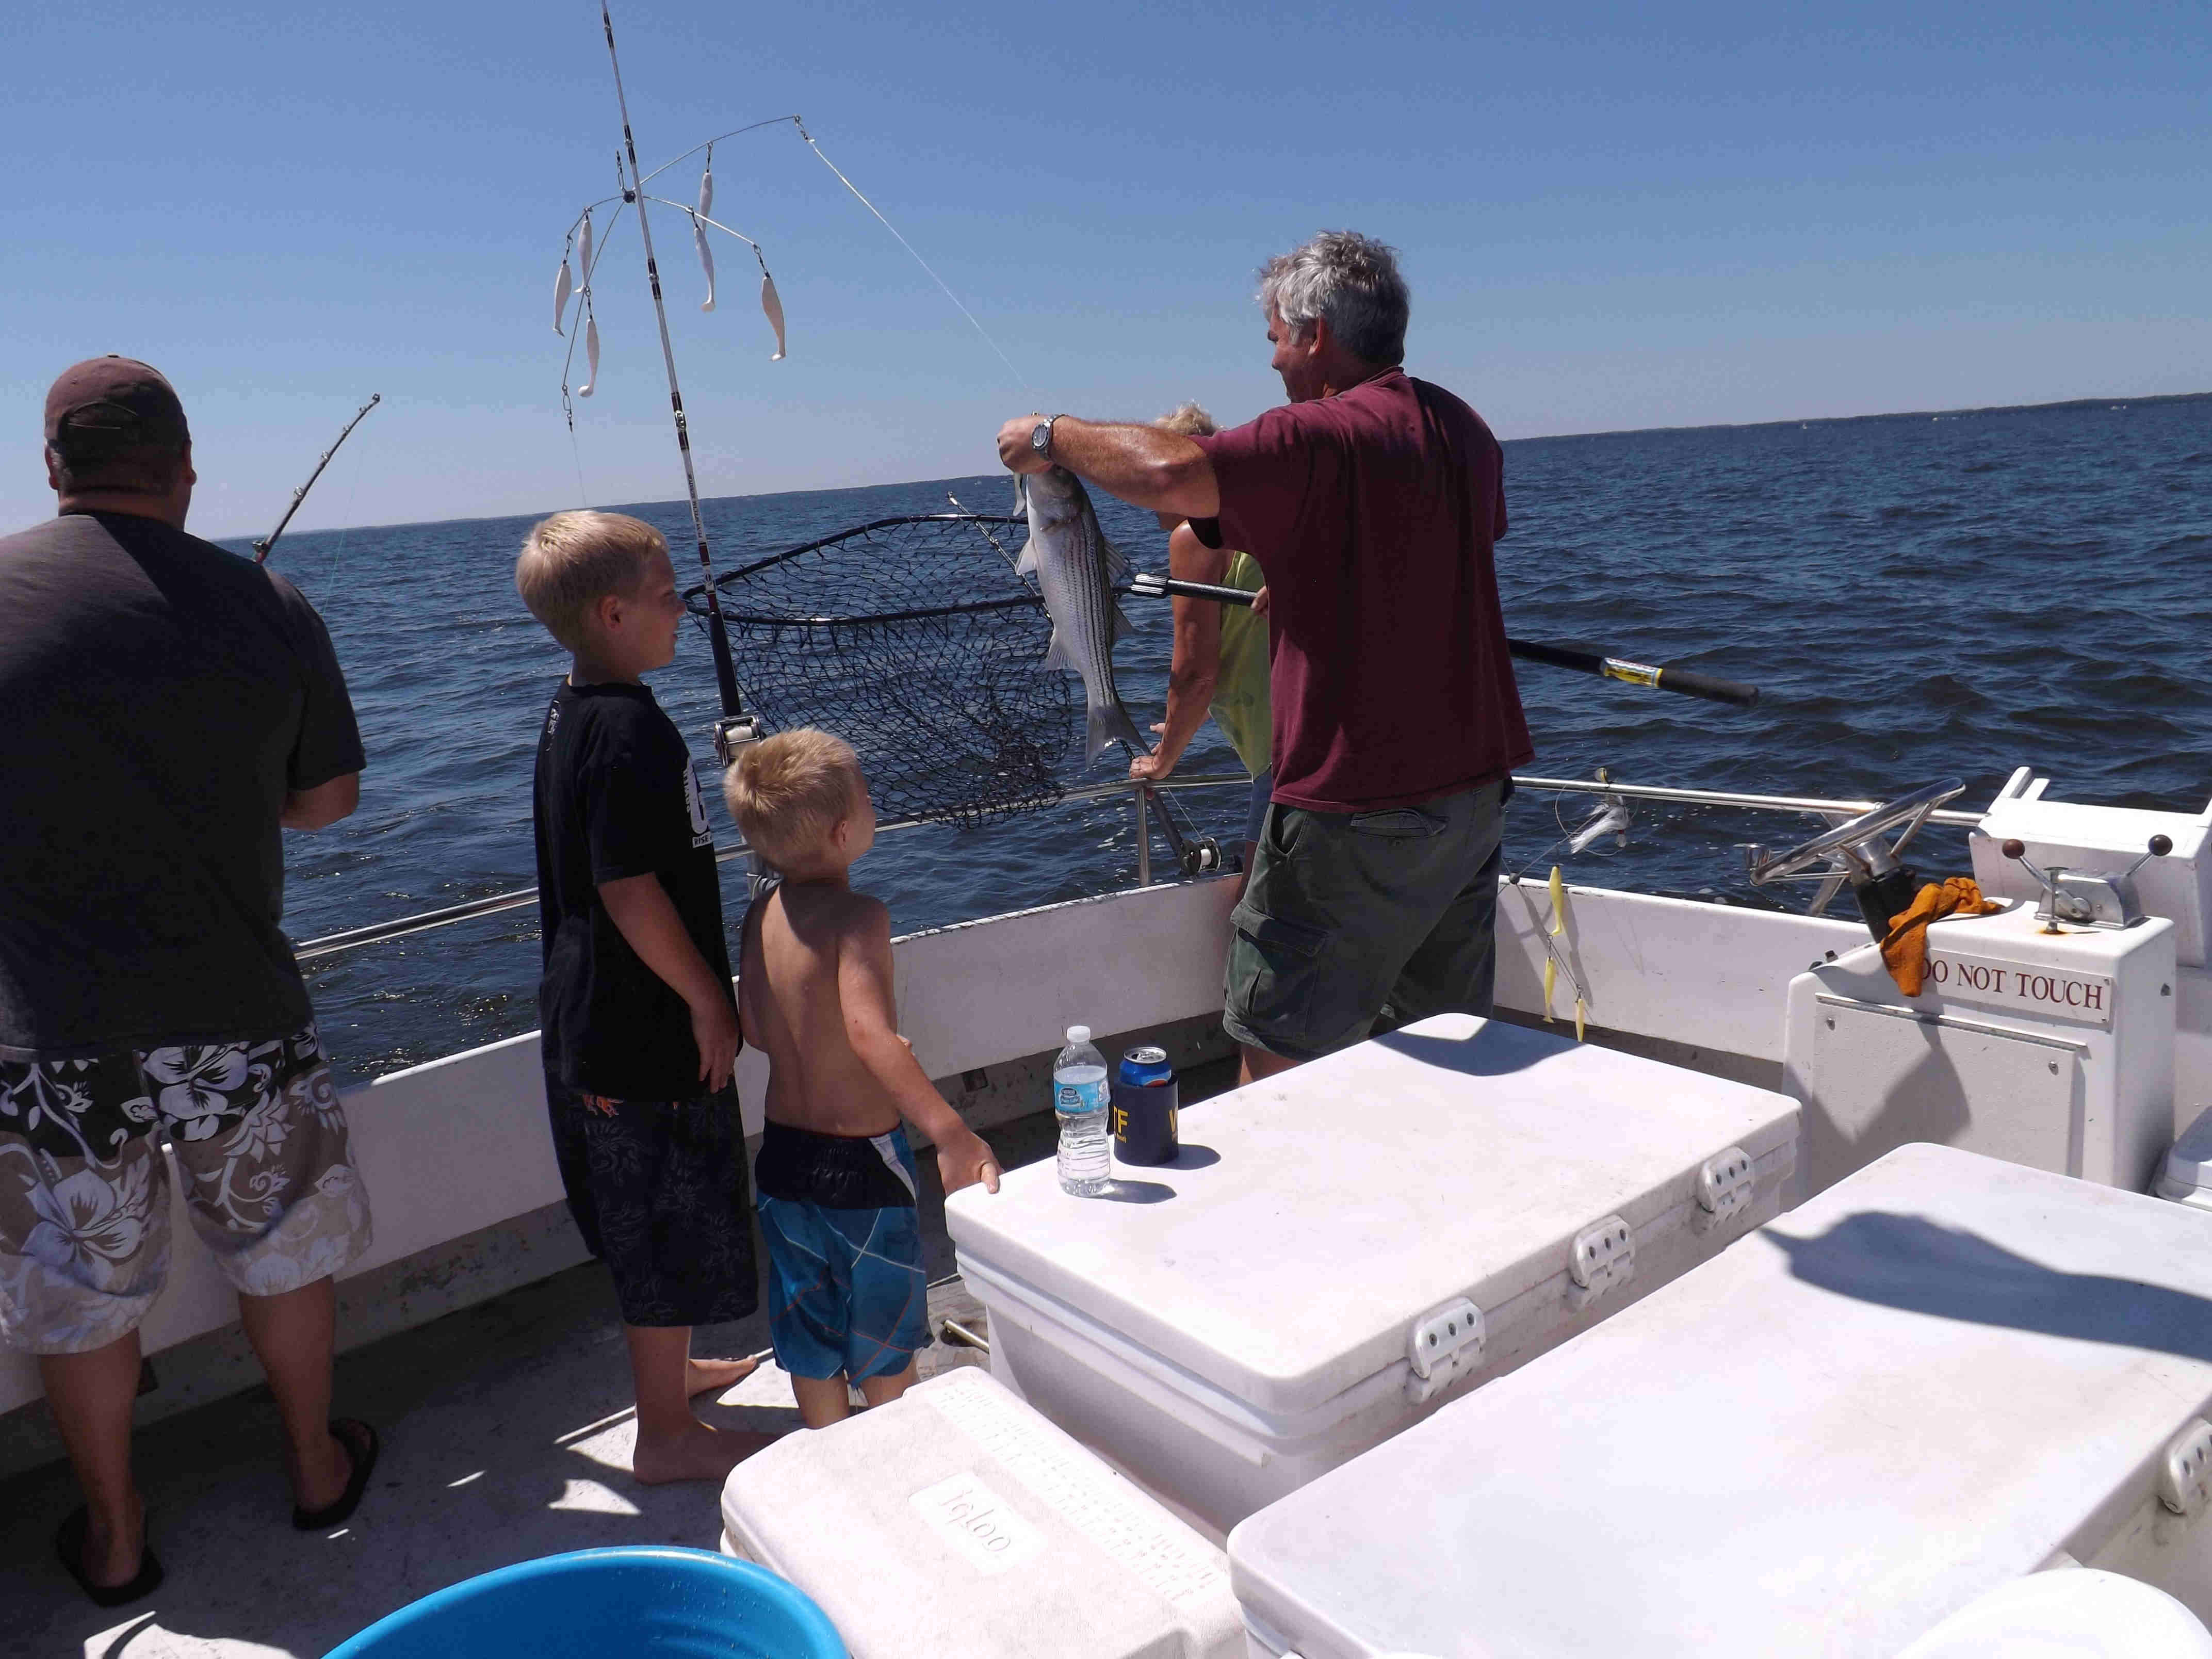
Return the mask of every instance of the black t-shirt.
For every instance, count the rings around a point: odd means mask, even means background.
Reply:
[[[622,1099],[688,1099],[703,1093],[688,1006],[632,949],[600,902],[598,884],[651,872],[665,890],[694,945],[726,988],[731,980],[713,837],[695,770],[680,733],[645,686],[623,683],[574,686],[562,682],[549,706],[536,761],[534,815],[544,947],[540,1000],[544,1060],[548,1071],[569,1088]]]
[[[313,1016],[281,920],[283,872],[279,819],[285,795],[362,769],[364,755],[343,680],[321,618],[287,580],[187,533],[143,516],[70,514],[0,541],[0,1049],[65,1054],[185,1042],[252,1040],[289,1032]]]

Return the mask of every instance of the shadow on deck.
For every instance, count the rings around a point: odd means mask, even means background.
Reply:
[[[376,1423],[385,1447],[371,1490],[350,1524],[324,1536],[292,1531],[273,1404],[264,1388],[158,1421],[139,1431],[133,1447],[153,1541],[168,1572],[161,1591],[135,1607],[104,1612],[86,1602],[53,1556],[52,1534],[79,1499],[65,1465],[54,1463],[0,1481],[0,1650],[27,1659],[314,1658],[381,1616],[439,1588],[514,1562],[578,1548],[652,1541],[713,1549],[720,1536],[716,1489],[704,1482],[642,1486],[628,1474],[633,1431],[627,1361],[610,1281],[593,1262],[339,1356],[337,1408]],[[981,1334],[981,1312],[957,1279],[932,1158],[924,1152],[922,1216],[934,1331],[948,1316]],[[718,1402],[701,1401],[702,1415],[719,1424],[773,1431],[799,1428],[787,1381],[767,1367]],[[1055,1125],[1042,1113],[986,1132],[1009,1169],[1052,1155]],[[695,1352],[744,1356],[768,1347],[765,1311],[695,1334]],[[1234,1061],[1219,1060],[1182,1074],[1186,1103],[1234,1085]],[[922,1354],[922,1374],[984,1360],[980,1352],[942,1341]]]

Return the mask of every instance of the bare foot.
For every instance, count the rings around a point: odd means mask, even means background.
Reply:
[[[641,1426],[633,1455],[633,1474],[641,1483],[655,1484],[692,1480],[721,1480],[738,1462],[771,1443],[775,1436],[720,1429],[695,1420],[673,1434],[649,1434]]]
[[[704,1393],[724,1391],[753,1374],[760,1363],[755,1358],[732,1359],[704,1359],[692,1357],[686,1363],[685,1390],[687,1396],[696,1396]]]

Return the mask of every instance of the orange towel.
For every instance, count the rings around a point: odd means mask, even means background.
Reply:
[[[1923,885],[1908,909],[1891,918],[1890,931],[1879,945],[1884,962],[1902,992],[1908,996],[1920,995],[1924,981],[1928,953],[1927,930],[1930,922],[1953,915],[1984,915],[2003,908],[2002,902],[1985,899],[1975,881],[1968,877],[1953,877],[1938,884],[1932,883]]]

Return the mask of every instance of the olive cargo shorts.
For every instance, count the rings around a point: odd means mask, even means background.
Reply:
[[[1486,1016],[1492,1012],[1504,781],[1412,805],[1335,814],[1274,804],[1268,807],[1247,891],[1235,910],[1226,975],[1225,1029],[1235,1042],[1293,1060],[1309,1060],[1410,1022],[1449,1011]]]

